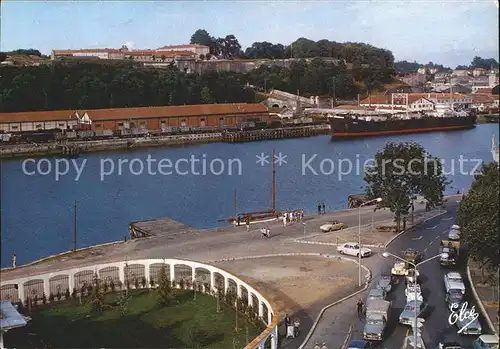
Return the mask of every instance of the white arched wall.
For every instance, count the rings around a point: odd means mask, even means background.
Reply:
[[[264,331],[247,345],[244,349],[264,349],[267,339],[271,339],[271,349],[276,349],[278,345],[278,332],[279,314],[273,304],[254,288],[246,282],[220,268],[210,265],[192,261],[176,259],[143,259],[139,260],[130,260],[126,262],[120,262],[92,265],[49,273],[8,280],[1,280],[0,285],[0,295],[2,300],[7,299],[14,301],[20,300],[24,302],[30,292],[40,298],[44,292],[47,297],[55,291],[64,294],[67,288],[71,293],[73,289],[79,290],[85,282],[80,279],[98,273],[99,277],[111,278],[124,284],[126,280],[125,276],[126,272],[130,273],[133,269],[138,273],[137,277],[146,278],[147,287],[151,287],[150,283],[152,266],[167,265],[170,273],[170,280],[176,280],[176,266],[186,266],[190,272],[191,284],[197,280],[197,269],[207,270],[210,277],[209,283],[211,290],[216,290],[215,273],[220,274],[224,281],[224,292],[226,293],[229,287],[229,280],[233,280],[237,288],[237,295],[240,297],[244,288],[246,291],[249,305],[256,308],[261,319],[267,326]],[[267,318],[264,318],[264,305],[267,309]],[[259,304],[253,304],[254,297]],[[54,285],[57,280],[61,282]]]

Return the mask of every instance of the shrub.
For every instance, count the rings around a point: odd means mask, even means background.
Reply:
[[[177,284],[175,280],[172,280],[171,283],[172,288],[176,288]]]
[[[122,289],[123,285],[122,281],[121,280],[117,280],[116,285],[120,290]]]
[[[150,283],[149,281],[151,288],[154,288],[156,285],[154,280],[151,276],[150,281]]]
[[[145,288],[147,284],[147,280],[145,276],[144,275],[141,279],[141,282],[142,288]]]
[[[76,299],[78,296],[78,292],[76,288],[75,289],[74,287],[71,295],[73,299]]]
[[[104,281],[103,284],[103,289],[104,293],[107,293],[109,289],[109,285],[108,282]]]
[[[45,293],[43,293],[42,296],[42,303],[45,305],[47,302],[47,298]]]
[[[208,283],[206,283],[204,284],[205,288],[205,293],[211,294],[209,293],[211,293],[210,284]]]
[[[183,278],[181,278],[179,282],[179,286],[181,289],[182,290],[186,289],[185,288],[185,282]]]
[[[60,291],[58,289],[56,296],[57,300],[60,301],[62,297],[62,295]]]
[[[92,284],[90,284],[86,287],[87,293],[87,295],[90,295],[92,293],[93,289],[94,288]]]
[[[188,278],[186,281],[185,279],[185,288],[187,289],[191,289],[192,283]]]
[[[65,295],[65,299],[70,299],[71,295],[69,289],[70,288],[66,288]]]
[[[19,312],[23,310],[24,306],[23,302],[20,300],[19,299],[17,303],[18,309]]]
[[[32,298],[33,304],[32,302],[33,307],[37,307],[38,303],[38,296],[35,294]]]
[[[174,299],[171,281],[168,279],[165,266],[162,266],[159,272],[158,286],[157,290],[159,297],[158,302],[159,300],[160,305],[165,306],[170,305]]]
[[[197,286],[198,290],[196,291],[200,292],[203,292],[204,286],[202,283],[198,283]]]
[[[120,292],[116,298],[116,303],[118,304],[120,311],[120,316],[124,316],[127,314],[128,310],[128,303],[131,297],[126,289],[125,291]]]
[[[104,298],[101,289],[101,282],[99,278],[98,277],[97,273],[94,274],[92,292],[90,302],[90,308],[92,312],[102,313],[104,310]]]
[[[113,279],[111,279],[109,283],[109,285],[111,292],[115,292],[116,287],[115,283]]]

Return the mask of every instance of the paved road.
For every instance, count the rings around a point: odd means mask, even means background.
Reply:
[[[457,334],[457,328],[453,325],[449,325],[448,321],[449,313],[445,303],[445,293],[443,280],[446,269],[441,268],[437,259],[428,262],[419,267],[421,275],[422,290],[424,299],[429,304],[429,312],[425,317],[425,321],[423,329],[423,338],[428,348],[435,349],[440,341],[446,340],[460,342],[464,348],[471,347],[471,343],[477,336],[461,336]],[[414,230],[404,234],[393,242],[387,250],[397,256],[405,248],[412,247],[424,253],[424,259],[432,257],[438,253],[440,239],[447,237],[447,230],[454,223],[458,206],[455,199],[447,205],[447,213],[443,215],[428,221]],[[401,279],[387,299],[393,302],[392,320],[389,324],[386,340],[377,347],[391,349],[400,347],[409,328],[398,323],[399,316],[406,303],[404,279]],[[378,275],[383,272],[389,272],[395,260],[382,258],[378,270],[372,269],[375,284]],[[478,313],[479,309],[471,298],[470,288],[467,283],[465,270],[463,268],[459,270],[466,283],[468,302],[476,307]],[[364,322],[355,322],[356,328],[353,334],[353,338],[361,338]]]

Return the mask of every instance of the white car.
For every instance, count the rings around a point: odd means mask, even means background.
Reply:
[[[405,295],[408,303],[415,300],[415,287],[416,289],[416,297],[417,301],[422,302],[423,302],[423,297],[421,293],[421,290],[420,285],[416,284],[408,284],[408,285],[405,290]]]
[[[334,220],[332,221],[327,223],[319,227],[322,232],[328,232],[340,230],[345,228],[345,224],[342,223],[336,220]]]
[[[362,248],[360,249],[359,245],[357,243],[349,242],[351,243],[346,243],[337,247],[337,251],[341,254],[343,254],[355,256],[359,256],[361,250],[361,257],[366,257],[370,256],[372,252],[371,249],[367,248]]]
[[[462,279],[461,275],[457,272],[448,272],[444,277],[444,282],[446,290],[446,292],[450,292],[450,290],[460,290],[464,295],[465,293],[465,286]]]
[[[453,225],[450,229],[448,234],[448,238],[449,240],[453,240],[455,241],[460,240],[460,227],[457,225]]]
[[[404,276],[407,274],[406,263],[404,262],[396,262],[391,270],[391,274],[393,275],[400,276]]]

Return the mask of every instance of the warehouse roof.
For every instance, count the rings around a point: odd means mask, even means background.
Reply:
[[[131,119],[188,116],[229,115],[252,113],[268,113],[266,105],[260,104],[234,103],[236,104],[211,104],[193,105],[171,106],[145,107],[84,110],[67,110],[28,112],[0,113],[0,123],[13,122],[48,121],[56,121],[76,119],[76,112],[80,115],[87,113],[93,121]]]

